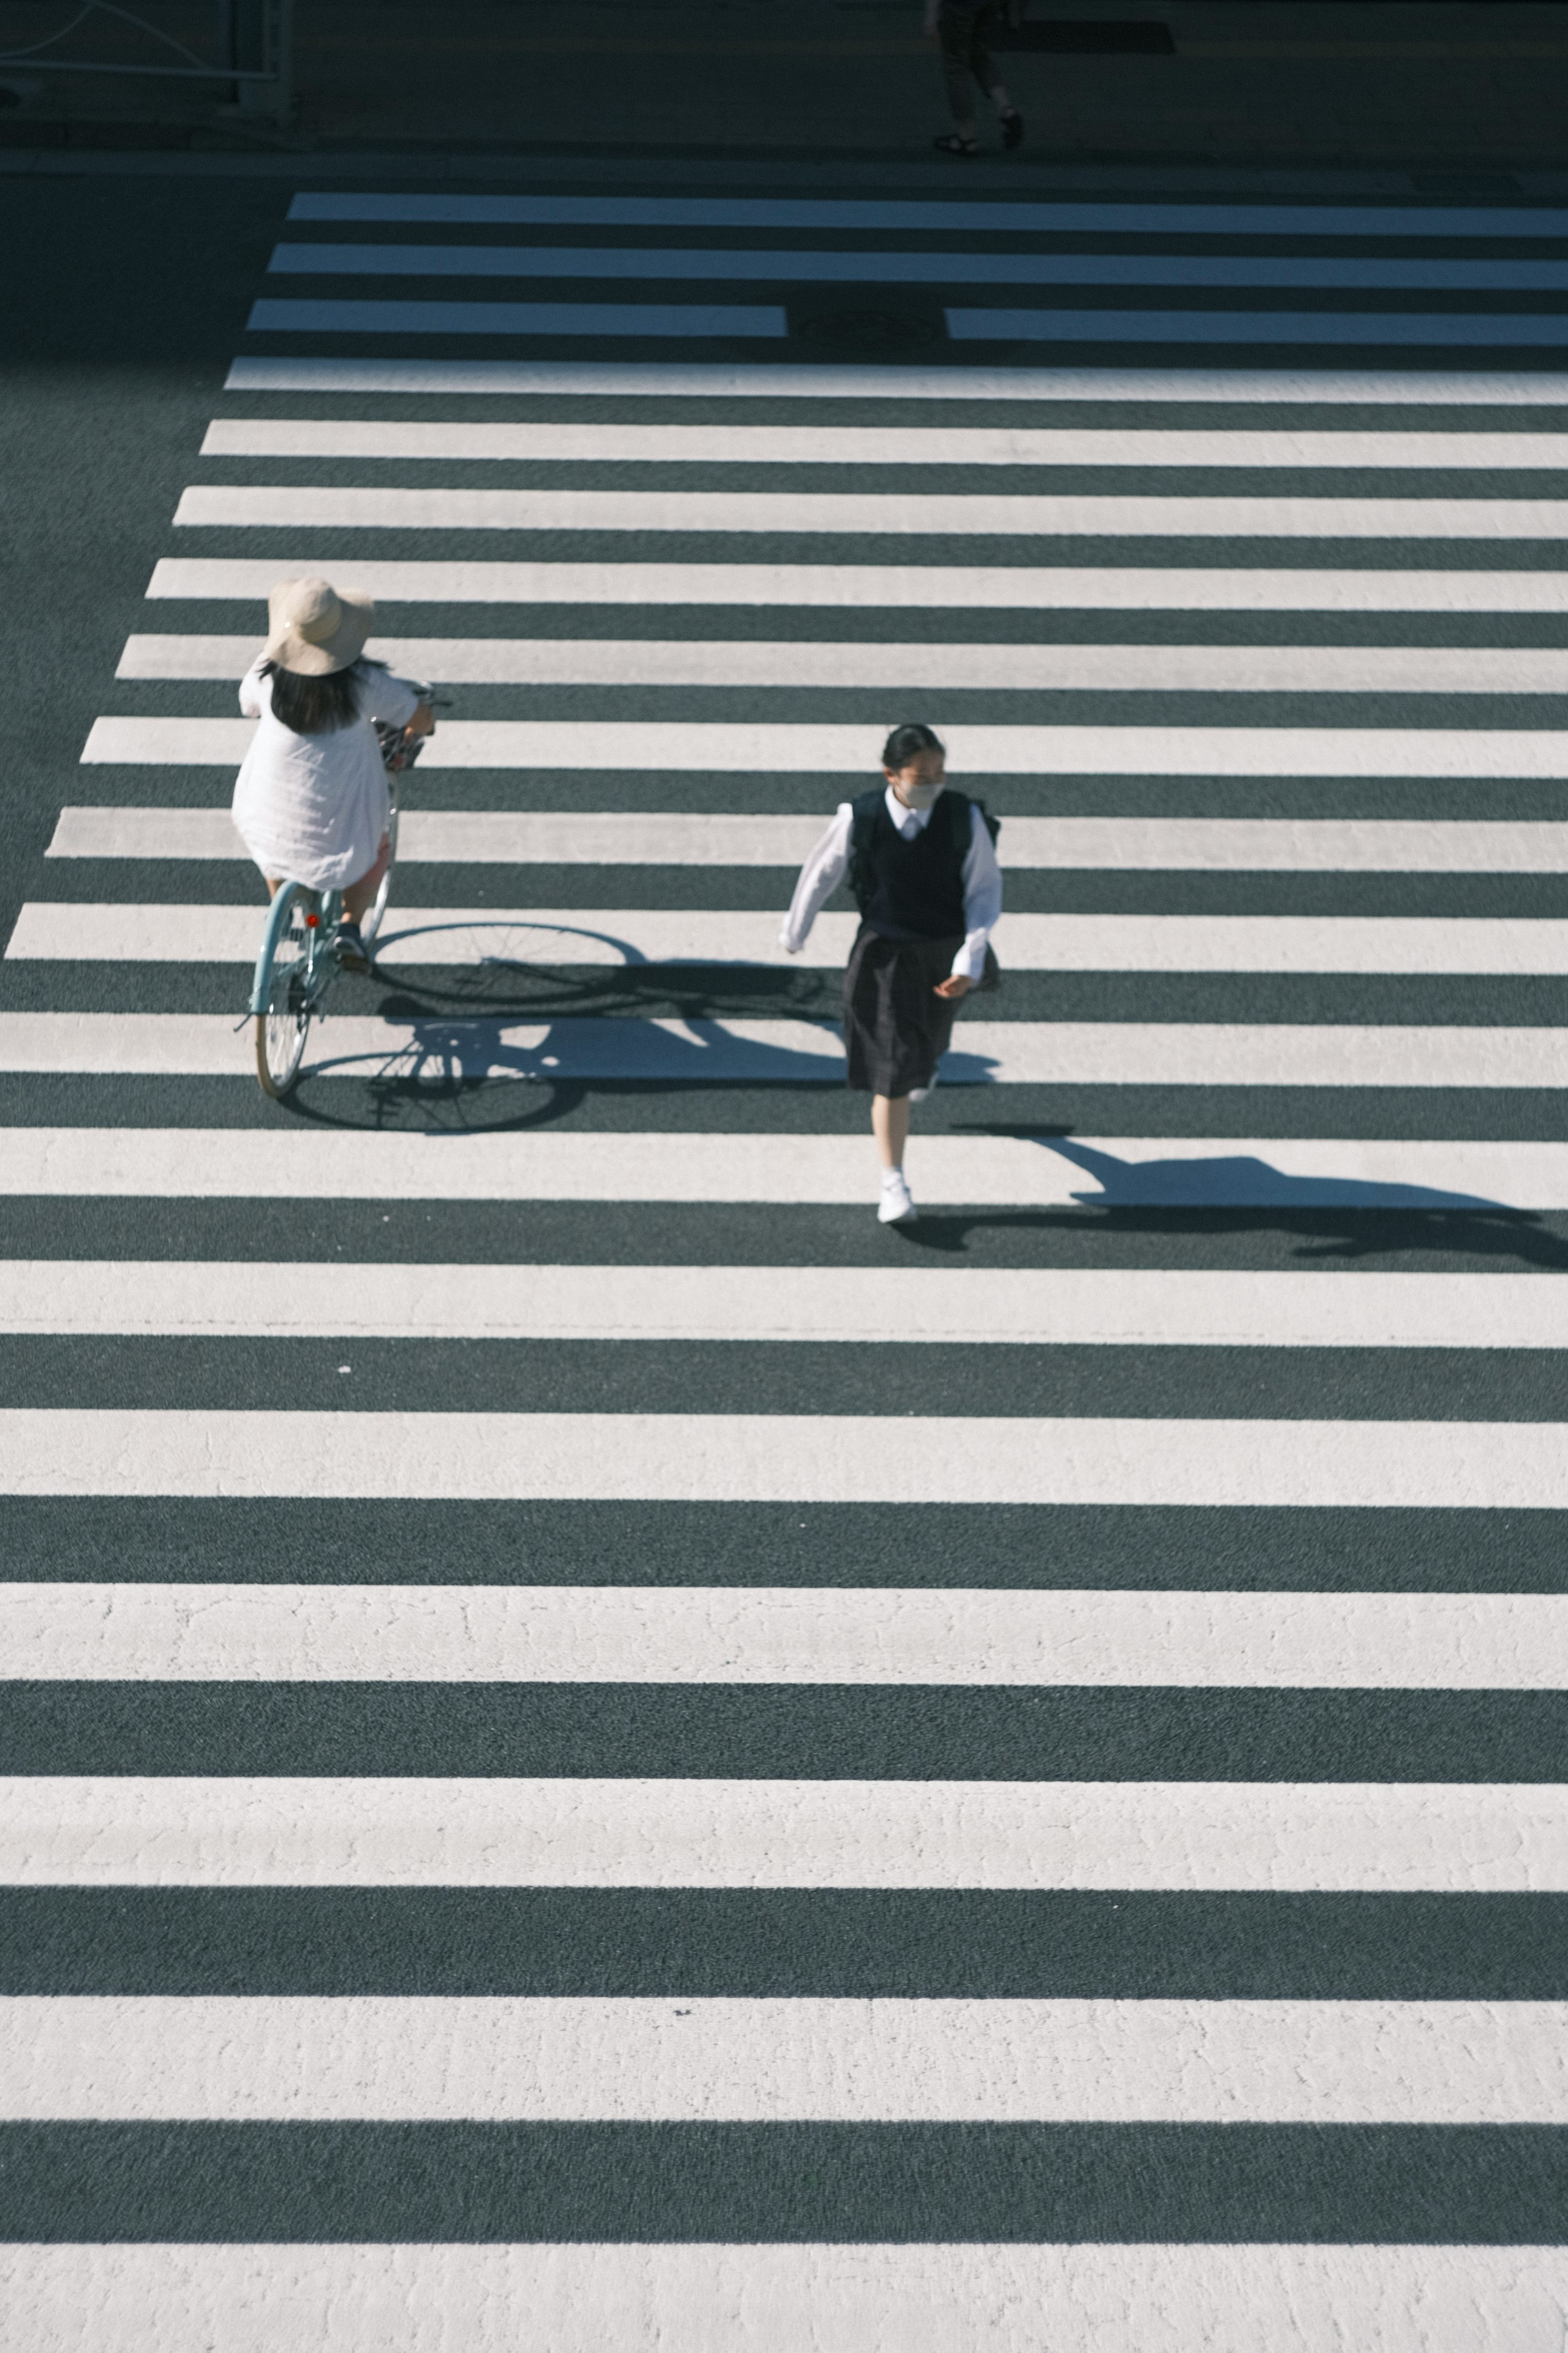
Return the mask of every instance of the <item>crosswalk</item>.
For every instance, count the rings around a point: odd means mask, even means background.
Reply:
[[[12,1535],[0,1597],[0,1893],[16,1931],[0,2027],[9,2334],[32,2347],[731,2353],[1562,2352],[1568,2152],[1568,214],[1525,207],[407,192],[297,194],[92,725],[5,946],[0,1483]],[[250,731],[233,705],[273,581],[308,569],[375,595],[379,654],[454,698],[412,781],[378,974],[337,989],[290,1107],[261,1101],[237,1030],[261,918],[226,803]],[[776,945],[795,869],[898,720],[918,716],[1002,819],[1004,992],[963,1018],[909,1151],[921,1224],[881,1229],[864,1103],[846,1094],[835,997],[854,919],[836,904],[797,960]]]

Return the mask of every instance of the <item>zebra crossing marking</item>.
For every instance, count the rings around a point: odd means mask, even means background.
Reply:
[[[1568,1793],[1560,1783],[784,1779],[630,1777],[150,1776],[146,1774],[0,1776],[0,1871],[9,1885],[79,1887],[478,1887],[868,1889],[1017,1889],[1356,1894],[1568,1892]]]
[[[225,383],[226,391],[327,391],[453,395],[516,394],[798,398],[830,396],[933,400],[1201,402],[1226,405],[1308,403],[1313,406],[1560,407],[1568,400],[1568,376],[1540,371],[1514,373],[1486,368],[1385,372],[1364,368],[1194,367],[989,367],[952,364],[942,367],[646,362],[360,358],[250,353],[235,357]]]
[[[286,1336],[300,1330],[299,1297],[309,1294],[312,1332],[395,1338],[601,1339],[1279,1348],[1553,1349],[1568,1346],[1568,1285],[1531,1273],[1311,1272],[1182,1269],[919,1269],[704,1265],[347,1263],[11,1258],[0,1261],[0,1331]]]
[[[1519,205],[1464,207],[1421,204],[1187,203],[1121,198],[1097,203],[1042,197],[1032,202],[843,198],[670,197],[645,193],[635,195],[415,194],[332,190],[298,192],[290,202],[289,220],[586,226],[975,231],[1200,236],[1204,235],[1414,237],[1568,238],[1568,209]]]
[[[1062,775],[1226,777],[1322,777],[1559,781],[1568,770],[1568,732],[1550,729],[1373,728],[950,724],[939,712],[935,718],[956,774],[975,776]],[[876,758],[878,724],[648,721],[445,721],[422,761],[426,769],[514,768],[865,776]],[[255,723],[243,719],[114,716],[95,719],[80,757],[87,765],[237,766],[249,747]]]
[[[779,306],[562,302],[469,302],[291,299],[256,300],[246,323],[247,332],[408,332],[447,335],[466,333],[621,337],[783,339],[789,332],[786,312]]]
[[[1489,2353],[1488,2337],[1517,2353],[1554,2353],[1561,2332],[1560,2254],[1519,2245],[1054,2243],[984,2243],[216,2244],[26,2244],[6,2250],[12,2301],[31,2343],[68,2342],[82,2308],[114,2312],[118,2353],[203,2353],[237,2326],[268,2344],[332,2344],[347,2315],[372,2314],[379,2353],[437,2353],[454,2338],[473,2353],[506,2353],[530,2331],[561,2353],[598,2353],[605,2344],[679,2342],[685,2353],[810,2353],[832,2340],[879,2353],[988,2353],[1016,2316],[1049,2310],[1058,2344],[1078,2353],[1099,2340],[1147,2353],[1185,2353],[1197,2342],[1213,2353],[1316,2353],[1337,2336],[1373,2353],[1426,2353],[1421,2315],[1443,2315],[1445,2353]]]
[[[1568,2003],[942,2000],[695,1999],[445,1997],[0,1997],[0,2117],[100,2121],[513,2118],[725,2121],[1373,2123],[1568,2124]]]
[[[1444,1089],[1557,1089],[1563,1083],[1561,1035],[1557,1029],[1447,1025],[1011,1022],[964,1021],[942,1066],[943,1084]],[[306,1067],[317,1079],[413,1078],[445,1086],[456,1076],[540,1081],[587,1078],[743,1083],[842,1082],[843,1048],[837,1027],[824,1021],[627,1016],[523,1020],[439,1013],[416,1019],[333,1014]],[[232,1016],[143,1013],[0,1012],[0,1071],[249,1079],[236,1055]]]
[[[89,1151],[79,1126],[13,1125],[0,1158],[0,1198],[602,1201],[864,1205],[864,1151],[858,1137],[791,1133],[786,1152],[771,1134],[705,1133],[698,1154],[680,1132],[396,1134],[189,1127],[95,1127]],[[1092,1205],[1538,1211],[1568,1208],[1568,1143],[1027,1135],[979,1138],[935,1134],[921,1138],[921,1197],[931,1206],[1061,1208]]]
[[[1461,665],[1453,648],[1296,648],[1185,645],[1038,645],[846,641],[485,638],[371,640],[366,652],[394,668],[442,684],[465,683],[826,687],[1131,692],[1568,694],[1568,649],[1465,649]],[[121,679],[242,679],[260,650],[254,636],[132,636],[128,638],[115,674]]]
[[[0,1493],[17,1495],[327,1497],[376,1493],[386,1498],[1119,1505],[1527,1511],[1568,1509],[1568,1426],[1552,1422],[982,1416],[488,1412],[164,1409],[0,1408]]]
[[[1557,1595],[1347,1594],[724,1587],[50,1583],[0,1583],[0,1656],[34,1680],[324,1681],[836,1685],[1558,1691],[1568,1689],[1568,1598]]]
[[[0,1587],[17,1724],[0,1783],[0,1876],[32,1905],[19,1996],[0,2016],[21,2046],[19,2235],[142,2229],[162,2242],[12,2251],[25,2335],[81,2335],[85,2296],[131,2352],[187,2353],[250,2316],[277,2337],[433,2352],[455,2325],[480,2348],[543,2326],[563,2352],[676,2337],[773,2352],[950,2353],[1050,2308],[1065,2343],[1412,2350],[1435,2296],[1478,2342],[1544,2348],[1561,2333],[1549,2263],[1470,2242],[1552,2233],[1551,2172],[1565,2099],[1561,2002],[1432,1989],[1391,1957],[1394,1914],[1377,1913],[1350,2000],[1330,1954],[1358,1939],[1349,1905],[1481,1904],[1459,1938],[1480,1983],[1529,1998],[1533,1905],[1568,1894],[1568,1784],[1448,1773],[1546,1772],[1563,1641],[1542,1566],[1568,1488],[1562,1425],[1483,1416],[1522,1394],[1487,1348],[1540,1353],[1562,1343],[1544,1270],[1556,1244],[1506,1218],[1568,1206],[1568,1146],[1553,1141],[1559,1032],[1535,1025],[965,1021],[943,1081],[1180,1087],[1377,1086],[1361,1140],[933,1134],[921,1137],[921,1198],[1062,1211],[1066,1263],[923,1262],[869,1224],[864,1145],[799,1133],[788,1087],[653,1134],[589,1122],[481,1134],[376,1133],[332,1124],[356,1098],[337,1089],[309,1126],[161,1085],[184,1075],[247,1083],[226,1016],[108,1008],[197,1002],[131,968],[162,937],[188,961],[257,922],[247,908],[192,904],[183,862],[237,855],[212,778],[103,780],[129,807],[62,812],[56,856],[169,861],[82,919],[35,899],[13,941],[18,1007],[47,976],[20,961],[70,920],[79,1009],[0,1015],[18,1103],[58,1106],[72,1070],[116,1082],[71,1108],[107,1125],[10,1127],[0,1187],[16,1203],[18,1246],[31,1251],[40,1203],[299,1198],[368,1256],[264,1263],[132,1253],[184,1246],[178,1218],[104,1219],[112,1257],[0,1261],[17,1333],[120,1332],[70,1402],[0,1412],[0,1485],[29,1532],[41,1496],[62,1550],[27,1535],[48,1581]],[[236,362],[229,392],[706,400],[646,427],[581,423],[217,420],[205,445],[243,460],[731,463],[731,492],[206,485],[181,503],[214,555],[161,562],[147,593],[250,607],[281,573],[335,571],[391,603],[1392,616],[1399,647],[1307,646],[1334,631],[1253,620],[1278,646],[1116,646],[1138,631],[1073,618],[1087,643],[812,648],[778,635],[391,640],[395,659],[502,691],[512,685],[1271,693],[1554,692],[1554,647],[1440,647],[1405,616],[1547,617],[1468,634],[1528,641],[1554,627],[1568,590],[1549,565],[1568,505],[1551,497],[1455,498],[1460,470],[1513,468],[1549,492],[1568,396],[1550,347],[1568,323],[1538,307],[1523,326],[1468,300],[1470,284],[1550,286],[1568,266],[1521,241],[1568,237],[1568,215],[1538,207],[301,196],[294,218],[603,225],[612,229],[959,230],[970,249],[1086,229],[1163,238],[1158,252],[998,254],[995,283],[1263,284],[1265,304],[1018,312],[1035,331],[1126,346],[1116,365],[906,367],[287,353]],[[231,1410],[258,1336],[308,1297],[318,1337],[1006,1340],[1214,1351],[1185,1404],[1226,1379],[1224,1350],[1464,1348],[1466,1419],[1333,1418],[1354,1383],[1295,1359],[1320,1418],[474,1411],[436,1377],[422,1411]],[[1554,822],[1565,735],[1528,726],[952,731],[965,772],[1051,779],[1063,816],[1006,819],[1010,866],[1085,871],[1536,876],[1557,872],[1568,828]],[[663,808],[410,813],[404,851],[428,863],[789,866],[817,827],[755,806],[873,765],[881,720],[865,729],[480,719],[442,725],[426,799],[465,793],[441,774],[492,768],[465,797],[634,797]],[[1457,902],[1360,889],[1356,914],[1009,918],[1004,961],[1079,970],[1393,969],[1452,975],[1441,1008],[1513,1009],[1496,987],[1462,994],[1462,975],[1493,967],[1556,978],[1562,930],[1544,890],[1472,902],[1505,913],[1384,915]],[[491,1071],[552,1083],[834,1082],[837,1031],[822,1021],[390,1020],[333,1015],[307,1087],[322,1075],[451,1082]],[[1063,1994],[926,1988],[916,1960],[901,1994],[795,1986],[702,1905],[740,1895],[854,1946],[813,1906],[962,1903],[975,1891],[1094,1906],[1089,1983]],[[608,1230],[591,1264],[375,1263],[401,1204],[483,1201],[718,1204],[731,1216],[700,1265],[638,1264]],[[1028,1742],[1013,1768],[1147,1777],[1025,1781],[958,1778],[1002,1768],[988,1736],[923,1751],[903,1730],[858,1769],[952,1778],[833,1778],[801,1729],[891,1705],[901,1724],[1004,1705],[1100,1721],[1125,1691],[1149,1746]],[[557,1968],[554,1989],[352,1981],[401,1895],[421,1906],[422,1952],[473,1898],[531,1907],[512,1957]],[[1165,470],[1159,498],[795,495],[778,464],[1050,465]],[[235,1532],[319,1519],[452,1532],[420,1575],[560,1576],[550,1587],[248,1581],[300,1573]],[[548,1902],[621,1907],[655,1898],[683,1952],[743,1959],[745,1992],[637,1994],[584,1974],[585,1913],[553,1927]],[[731,533],[741,561],[673,565],[405,560],[427,529],[659,529]],[[408,909],[395,928],[428,954],[432,925],[597,924],[644,952],[742,947],[773,918],[661,909]],[[95,728],[87,756],[128,766],[230,766],[249,731],[197,717],[205,696]],[[506,1704],[571,1719],[525,1752],[574,1776],[485,1774],[526,1751],[459,1728],[445,1748],[395,1738],[444,1683],[447,1715],[468,1725],[485,1684],[529,1684]],[[1134,1905],[1196,1898],[1214,1959],[1204,1995],[1140,1978]],[[743,1205],[860,1203],[864,1264],[794,1265],[816,1254],[805,1221],[774,1219],[768,1266],[725,1265],[761,1232]],[[1220,1267],[1168,1219],[1163,1251],[1112,1263],[1126,1207],[1261,1210],[1266,1244],[1231,1222]],[[1234,1898],[1267,1909],[1267,1936],[1321,1946],[1322,1991],[1251,1992]],[[119,1406],[163,1335],[197,1341],[213,1370],[200,1410]],[[1279,1211],[1417,1213],[1355,1238],[1377,1267],[1306,1265]],[[1057,565],[1049,533],[1211,542],[1215,565]],[[888,532],[890,562],[775,565],[755,529]],[[132,639],[123,675],[220,680],[255,641]],[[1403,276],[1426,309],[1342,315],[1266,294],[1285,281],[1368,285]],[[1035,533],[1026,565],[931,563],[912,534]],[[589,1732],[594,1711],[669,1702],[687,1712],[658,1754]],[[398,322],[625,316],[638,306],[369,306]],[[310,2228],[350,2242],[235,2264],[216,2241],[298,2236],[300,2179],[322,2183]],[[672,1777],[721,1753],[691,1728],[733,1684],[749,1725],[723,1778]],[[517,258],[437,243],[367,250],[452,281]],[[224,535],[341,529],[350,554],[231,556]],[[1236,369],[1136,364],[1136,344],[1226,332]],[[1153,1778],[1194,1760],[1176,1699],[1237,1724],[1205,1748],[1221,1782]],[[1049,1553],[986,1589],[987,1545],[1010,1510]],[[815,262],[936,282],[957,265],[929,248]],[[648,245],[626,273],[795,266]],[[1282,261],[1180,240],[1295,235],[1325,248]],[[1240,469],[1319,476],[1329,495],[1253,500]],[[1156,1567],[1144,1512],[1212,1512]],[[863,1564],[839,1531],[879,1519],[912,1550]],[[579,2153],[640,2116],[652,2166]],[[1015,1928],[1015,1954],[1055,1968],[1056,1909]],[[1373,1512],[1377,1593],[1310,1589],[1344,1580]],[[1182,1125],[1258,1124],[1268,1098],[1203,1104]],[[1113,433],[1116,404],[1167,404],[1175,430]],[[1257,338],[1325,336],[1287,368],[1253,365]],[[994,2163],[958,2156],[952,2119],[990,2116]],[[423,2190],[374,2118],[426,2135]],[[1364,364],[1349,338],[1409,343],[1410,371]],[[725,2145],[723,2196],[697,2180],[733,2116],[753,2139]],[[1228,2125],[1247,2141],[1248,2189],[1227,2205]],[[1095,1577],[1047,1587],[1088,1529]],[[868,417],[945,400],[952,429]],[[1335,468],[1371,469],[1394,496],[1344,496]],[[950,323],[994,338],[1013,311],[973,306]],[[686,1248],[691,1224],[667,1211],[647,1256]],[[745,2247],[616,2245],[696,2230]],[[904,402],[853,414],[842,434],[813,400]],[[812,2207],[860,2135],[847,2195]],[[512,2245],[446,2246],[477,2218]],[[1437,1909],[1421,1929],[1423,1958],[1449,1952]],[[563,882],[505,883],[509,900],[560,897]],[[1372,236],[1405,238],[1413,260],[1367,253]],[[754,428],[757,398],[807,402]],[[1387,1134],[1406,1122],[1466,1136]]]
[[[933,254],[885,249],[862,251],[647,247],[454,245],[431,241],[408,245],[376,243],[284,243],[275,247],[267,268],[271,275],[698,280],[814,282],[1148,286],[1568,292],[1568,262],[1492,259],[1481,261],[1422,257],[1371,259],[1361,254],[1314,259],[1268,254],[1247,257],[1163,253],[1150,255],[961,251]]]
[[[351,554],[313,561],[361,584],[382,602],[787,606],[901,608],[1445,613],[1562,613],[1568,610],[1568,581],[1558,572],[1233,568],[804,565],[390,561]],[[304,558],[160,558],[145,592],[149,599],[261,599],[281,575],[306,568]]]
[[[1030,972],[1134,972],[1445,975],[1559,977],[1568,969],[1568,921],[1545,918],[1103,915],[1018,913],[1003,918],[997,942],[1010,969]],[[376,960],[383,967],[521,963],[617,969],[663,964],[839,969],[847,961],[859,921],[849,912],[821,915],[803,952],[790,958],[779,945],[777,911],[405,907],[377,934]],[[167,962],[176,957],[250,965],[255,957],[257,917],[253,907],[168,902],[24,902],[5,952],[5,961]]]
[[[1542,470],[1568,470],[1568,434],[1549,429],[1529,432],[1146,428],[698,425],[334,418],[219,417],[209,421],[201,447],[202,457],[274,456],[474,461],[775,463],[1216,468]]]
[[[1030,818],[1009,815],[997,849],[1003,868],[1165,871],[1551,874],[1568,871],[1568,823],[1537,820],[1215,819],[1126,818]],[[822,829],[817,817],[628,811],[411,810],[400,819],[399,864],[462,863],[799,868]],[[166,861],[237,861],[245,857],[226,804],[218,808],[68,805],[61,810],[46,853],[49,858],[142,859]]]
[[[292,485],[197,484],[184,489],[173,520],[175,528],[262,527],[430,530],[576,531],[995,536],[1531,541],[1568,539],[1568,501],[1542,498],[1265,496],[1179,494],[824,492],[773,491],[521,490]]]

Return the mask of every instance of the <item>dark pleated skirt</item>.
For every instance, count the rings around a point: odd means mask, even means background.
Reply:
[[[847,1059],[847,1084],[851,1089],[897,1098],[932,1082],[939,1060],[950,1043],[958,1000],[938,997],[934,988],[949,974],[963,934],[939,940],[891,941],[862,925],[851,950],[844,983],[844,1022]]]

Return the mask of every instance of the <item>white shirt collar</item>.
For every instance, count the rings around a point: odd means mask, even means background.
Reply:
[[[885,791],[885,804],[889,817],[896,829],[907,839],[925,828],[936,804],[924,810],[911,809],[897,798],[889,785]]]

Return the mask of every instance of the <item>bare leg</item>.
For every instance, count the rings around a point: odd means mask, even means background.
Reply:
[[[908,1095],[895,1098],[874,1094],[871,1108],[872,1127],[882,1166],[889,1169],[900,1168],[910,1123],[910,1106]]]
[[[389,840],[384,837],[375,862],[369,871],[343,892],[343,903],[346,915],[356,925],[373,903],[388,862],[390,852]]]

